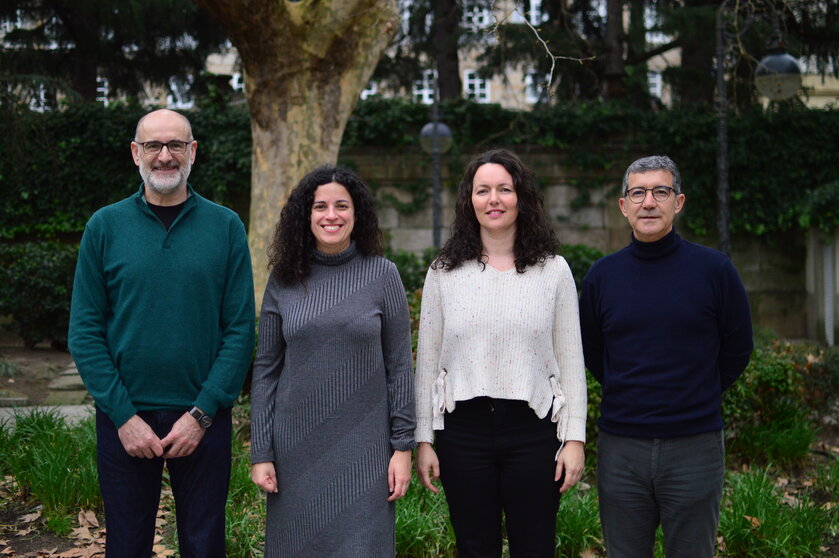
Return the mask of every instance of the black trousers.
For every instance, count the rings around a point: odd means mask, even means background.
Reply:
[[[555,555],[556,537],[556,519],[559,503],[561,481],[555,482],[555,456],[559,446],[555,425],[548,417],[540,420],[526,402],[482,397],[456,403],[456,410],[445,415],[445,429],[436,433],[436,449],[440,463],[441,480],[445,491],[460,558],[498,558],[502,551],[502,511],[505,519],[511,558],[551,558]]]
[[[168,469],[175,503],[180,556],[184,558],[223,558],[225,554],[225,509],[231,470],[231,442],[232,422],[230,409],[220,409],[195,451],[189,456],[169,459],[159,458],[147,459],[128,456],[119,439],[117,427],[98,407],[96,413],[98,470],[106,521],[106,557],[111,558],[147,558],[152,555],[156,516],[159,505],[164,463]],[[184,411],[141,411],[137,414],[145,420],[159,437],[165,436]]]

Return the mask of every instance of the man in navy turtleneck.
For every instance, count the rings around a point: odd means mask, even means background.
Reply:
[[[724,474],[724,451],[720,396],[746,368],[753,348],[749,303],[739,275],[725,254],[680,239],[672,224],[684,205],[680,174],[674,162],[666,156],[651,156],[634,161],[625,172],[619,207],[633,229],[629,246],[595,263],[584,280],[580,302],[580,316],[586,365],[602,386],[597,478],[601,519],[609,558],[652,558],[656,527],[662,525],[666,557],[713,557]]]

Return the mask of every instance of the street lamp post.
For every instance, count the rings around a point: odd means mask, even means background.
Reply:
[[[432,121],[424,125],[420,133],[420,145],[425,152],[432,155],[433,171],[432,208],[433,244],[435,248],[439,249],[441,245],[441,155],[449,150],[452,144],[452,133],[448,126],[440,120],[436,91],[435,98],[431,111]]]

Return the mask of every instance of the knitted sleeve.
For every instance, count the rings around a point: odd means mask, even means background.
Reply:
[[[393,450],[409,450],[415,447],[414,432],[416,425],[411,345],[410,319],[407,301],[402,282],[395,265],[390,263],[384,286],[384,303],[381,328],[382,348],[387,379],[388,400],[391,426],[391,446]]]
[[[260,316],[257,354],[254,363],[251,390],[251,463],[275,461],[273,443],[274,401],[279,377],[283,368],[286,344],[282,332],[282,317],[279,311],[278,298],[279,284],[272,274],[265,289]]]
[[[576,287],[571,270],[564,258],[557,256],[556,260],[561,267],[555,312],[553,334],[555,352],[560,374],[560,381],[569,411],[568,431],[563,441],[572,440],[586,442],[587,392]]]
[[[433,413],[432,402],[432,387],[438,372],[442,342],[444,324],[439,283],[439,275],[446,272],[439,270],[428,269],[423,289],[419,330],[415,384],[417,425],[415,437],[417,442],[433,442],[434,438],[432,424]]]
[[[237,219],[229,221],[229,249],[220,317],[222,333],[219,347],[206,379],[193,404],[213,417],[219,409],[230,407],[239,395],[253,355],[254,345],[254,324],[255,320],[252,269],[246,234],[242,223]]]
[[[87,389],[100,409],[107,414],[118,429],[137,412],[112,358],[107,339],[106,318],[109,311],[109,303],[102,259],[102,220],[96,214],[85,227],[80,247],[73,287],[68,338],[69,348]]]

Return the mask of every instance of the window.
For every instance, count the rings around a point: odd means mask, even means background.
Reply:
[[[108,97],[109,95],[109,84],[107,78],[97,76],[96,83],[96,101],[102,103],[106,107],[108,107],[109,101]]]
[[[363,101],[370,97],[378,94],[378,87],[377,82],[371,80],[368,84],[366,88],[361,92],[360,97]]]
[[[414,84],[412,94],[414,102],[425,104],[431,104],[434,102],[437,76],[436,70],[424,70],[421,79],[415,81]]]
[[[42,112],[50,109],[50,104],[47,94],[47,89],[43,84],[39,84],[29,97],[29,109],[33,111]]]
[[[534,104],[538,102],[546,100],[548,92],[547,91],[548,81],[551,75],[541,73],[534,70],[529,70],[525,75],[525,99],[527,103]]]
[[[470,32],[477,32],[489,26],[491,22],[491,15],[489,10],[477,2],[467,2],[463,3],[461,24],[464,29]]]
[[[169,93],[167,96],[167,108],[177,110],[186,110],[194,108],[194,100],[187,87],[192,85],[193,79],[189,75],[185,84],[172,79],[169,82]]]
[[[475,101],[479,103],[488,103],[490,100],[490,86],[488,80],[480,78],[475,70],[467,70],[464,72],[463,87],[464,97]]]
[[[547,20],[547,14],[542,12],[541,8],[542,0],[524,0],[515,4],[515,10],[512,12],[510,20],[513,23],[523,23],[526,21],[535,27]]]
[[[232,91],[237,92],[244,92],[245,88],[243,75],[238,72],[234,72],[231,76],[230,82],[229,83]]]
[[[649,94],[657,98],[661,99],[662,95],[663,85],[662,77],[662,73],[658,71],[647,71],[648,88]]]

